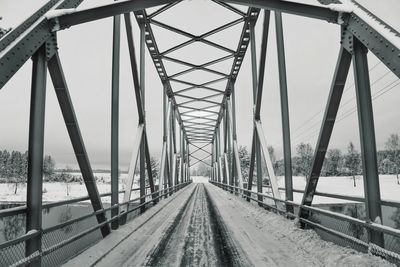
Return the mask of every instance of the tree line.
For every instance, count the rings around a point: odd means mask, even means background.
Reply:
[[[28,151],[23,152],[17,151],[10,151],[6,150],[0,150],[0,183],[10,183],[14,185],[14,192],[16,195],[19,186],[25,184],[27,179],[28,165]],[[74,182],[79,180],[79,177],[69,174],[69,170],[64,170],[60,172],[55,172],[55,167],[56,163],[53,157],[49,155],[45,155],[43,162],[43,167],[44,181],[49,182],[55,181],[70,182]]]
[[[332,148],[327,151],[321,173],[321,176],[347,176],[353,179],[354,186],[356,186],[356,181],[362,173],[362,164],[361,153],[355,147],[352,141],[348,143],[347,150],[343,153],[340,149]],[[400,184],[399,178],[400,156],[400,139],[398,134],[391,134],[385,142],[385,149],[377,152],[379,174],[396,174],[398,184]],[[294,176],[301,176],[308,177],[311,171],[312,164],[314,153],[314,149],[310,143],[300,143],[296,148],[296,155],[292,157],[292,170]],[[243,178],[247,181],[250,164],[250,154],[246,146],[240,146],[238,150]],[[280,176],[284,176],[284,159],[277,160],[274,148],[269,145],[268,150],[276,175]],[[210,169],[207,165],[202,163],[197,169],[197,175],[210,176]],[[265,166],[263,166],[263,173],[268,173]],[[256,167],[254,171],[256,172]]]

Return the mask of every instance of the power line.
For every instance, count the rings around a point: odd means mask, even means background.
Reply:
[[[400,85],[400,81],[396,79],[396,80],[395,80],[388,84],[380,90],[374,93],[372,97],[372,101],[373,101],[379,98],[383,95],[390,91],[399,85]],[[357,110],[357,106],[353,106],[352,108],[348,110],[343,114],[341,116],[336,122],[336,124],[339,123],[350,116],[354,114]],[[305,140],[313,137],[318,134],[320,130],[318,128],[315,132],[314,130],[310,135],[303,137],[302,140]]]
[[[300,125],[300,126],[293,130],[293,134],[294,134],[304,127],[322,112],[324,111],[324,108],[323,108],[319,110],[319,111],[312,115],[312,117],[308,119]],[[369,72],[371,72],[378,66],[383,62],[379,61],[375,64],[369,70]],[[353,87],[355,83],[354,82],[351,84],[346,88],[345,89],[343,93],[345,94],[349,89]]]
[[[295,136],[294,139],[298,139],[301,136],[308,133],[309,132],[314,130],[314,128],[320,124],[320,121],[318,121],[314,123],[300,133]],[[380,81],[389,74],[392,72],[389,69],[388,71],[375,80],[371,83],[371,86],[376,84],[376,83]],[[352,102],[355,98],[355,96],[353,96],[345,102],[340,105],[341,109],[342,108]],[[350,88],[354,86],[354,82],[351,86],[346,89],[347,90]],[[319,115],[322,110],[320,112],[315,115]],[[375,64],[374,68],[376,66]],[[315,117],[314,115],[313,117]]]

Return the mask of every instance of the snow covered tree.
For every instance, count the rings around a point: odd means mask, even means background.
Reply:
[[[49,177],[54,174],[55,164],[55,162],[53,158],[49,155],[45,155],[43,162],[43,174],[47,177]]]
[[[248,181],[250,162],[250,155],[248,151],[246,146],[239,146],[238,151],[240,163],[241,171],[244,181]]]
[[[358,152],[355,148],[353,143],[351,142],[350,142],[347,149],[348,150],[346,155],[345,158],[345,166],[348,170],[351,175],[351,179],[353,179],[353,184],[355,188],[356,186],[356,175],[357,175],[360,168],[360,163],[361,161],[360,156]]]
[[[313,156],[313,150],[311,144],[307,143],[301,143],[296,147],[298,158],[298,165],[299,173],[305,177],[309,175],[311,167]]]
[[[7,150],[3,150],[1,153],[0,158],[0,176],[3,178],[8,178],[8,165],[7,165],[9,162],[10,154]]]
[[[327,157],[325,160],[325,167],[326,175],[329,176],[336,176],[340,174],[341,173],[342,155],[340,150],[338,149],[331,149],[327,151]]]
[[[385,146],[389,153],[389,159],[393,164],[395,166],[395,170],[397,179],[397,183],[400,184],[399,177],[400,155],[399,157],[400,146],[399,135],[397,134],[391,134],[387,141],[386,142]]]
[[[11,28],[5,29],[0,27],[0,39],[4,36],[10,31],[11,31]],[[0,17],[0,20],[2,20],[2,17]]]
[[[152,173],[153,179],[157,179],[155,178],[158,177],[159,169],[159,165],[158,158],[157,160],[154,156],[150,157],[150,162]],[[147,186],[148,180],[147,178],[146,184]],[[148,175],[147,173],[146,171],[146,175]]]
[[[16,151],[12,151],[11,155],[8,160],[6,168],[7,168],[7,176],[8,180],[14,188],[14,194],[17,194],[18,187],[26,184],[26,173],[22,166],[24,166],[23,161],[24,161],[23,156],[20,152]]]
[[[210,167],[206,164],[202,162],[199,162],[197,168],[197,172],[195,173],[199,176],[203,176],[207,177],[210,176]]]

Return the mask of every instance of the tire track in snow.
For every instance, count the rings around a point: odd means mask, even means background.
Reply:
[[[203,184],[198,184],[194,192],[163,236],[155,249],[147,257],[146,266],[252,266],[241,251],[237,249],[231,239],[218,213],[214,208]]]

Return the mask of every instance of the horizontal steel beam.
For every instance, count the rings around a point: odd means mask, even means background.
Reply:
[[[287,1],[275,0],[222,0],[222,2],[232,3],[237,4],[269,10],[277,11],[285,13],[307,17],[317,19],[325,20],[332,23],[337,23],[339,12],[330,10],[328,7],[315,6],[301,3]]]
[[[72,26],[88,22],[118,15],[135,11],[144,10],[144,9],[174,2],[170,0],[128,0],[124,1],[120,1],[109,4],[86,9],[78,10],[69,14],[62,15],[52,19],[57,25],[56,30],[60,30],[68,28]]]

